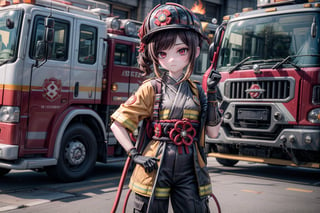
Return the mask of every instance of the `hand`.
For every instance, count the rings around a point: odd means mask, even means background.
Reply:
[[[134,148],[129,151],[129,155],[133,161],[134,162],[141,165],[145,168],[145,171],[149,173],[153,171],[153,170],[158,168],[157,161],[159,161],[160,160],[154,157],[143,156],[137,152],[136,148]]]
[[[220,73],[219,73],[214,70],[212,70],[208,77],[207,82],[207,86],[208,90],[215,90],[217,85],[221,79],[221,77]]]

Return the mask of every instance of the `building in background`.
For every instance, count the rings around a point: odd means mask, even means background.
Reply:
[[[161,0],[99,0],[95,1],[91,0],[90,2],[100,2],[105,3],[109,6],[110,14],[114,16],[118,16],[120,18],[127,18],[136,20],[141,21],[145,18],[152,8],[158,4],[162,4],[166,2],[173,2],[181,4],[185,6],[190,9],[193,8],[198,8],[198,15],[202,21],[206,21],[211,22],[212,18],[217,18],[218,24],[221,23],[223,16],[228,14],[232,14],[237,12],[241,12],[243,8],[250,7],[254,9],[256,8],[256,0],[171,0],[167,1]],[[86,2],[89,0],[75,0],[77,1],[70,0],[82,6],[89,5],[81,2]]]

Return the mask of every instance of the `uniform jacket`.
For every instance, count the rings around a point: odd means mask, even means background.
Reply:
[[[116,120],[130,132],[132,132],[137,128],[140,121],[144,119],[152,117],[155,97],[156,93],[155,83],[156,79],[152,79],[144,82],[139,88],[137,92],[133,95],[114,112],[111,117],[112,120]],[[193,147],[194,151],[194,165],[196,173],[198,185],[198,189],[200,197],[203,197],[211,194],[212,188],[206,165],[206,157],[204,154],[204,127],[206,115],[207,103],[207,99],[201,87],[188,79],[190,87],[195,99],[198,98],[201,108],[200,112],[184,112],[187,119],[194,119],[195,115],[200,121],[200,126],[197,132],[199,140],[195,144]],[[150,173],[145,172],[143,166],[137,164],[130,179],[129,187],[135,192],[144,196],[151,196],[152,194],[154,182],[156,178],[157,170]],[[151,139],[147,144],[144,144],[143,155],[148,156],[156,157],[160,160],[158,166],[161,167],[161,161],[164,145],[165,142]],[[167,192],[161,192],[164,194]]]

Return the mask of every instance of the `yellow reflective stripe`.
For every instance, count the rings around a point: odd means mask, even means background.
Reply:
[[[187,118],[191,120],[198,120],[199,115],[199,111],[194,110],[190,110],[186,109],[184,111],[183,118]]]
[[[147,196],[151,196],[152,192],[152,186],[148,186],[137,183],[132,183],[134,182],[130,181],[129,186],[130,189],[135,192],[142,195]]]
[[[211,184],[207,184],[209,185],[201,186],[199,188],[199,192],[200,196],[204,196],[208,195],[212,193],[212,188]]]
[[[129,129],[132,133],[137,127],[136,124],[129,119],[124,116],[122,115],[124,114],[117,112],[119,111],[115,111],[113,115],[111,116],[115,119],[121,124],[125,126],[125,128]]]
[[[186,118],[192,120],[198,120],[200,112],[196,110],[184,109],[183,112],[183,118]],[[160,111],[160,115],[159,115],[161,120],[165,120],[169,118],[170,111],[169,109],[165,109]]]
[[[165,110],[161,110],[160,113],[159,118],[162,120],[168,119],[169,114],[170,110],[168,109],[163,109]]]
[[[168,198],[170,194],[170,188],[159,188],[157,187],[155,191],[155,196],[159,198]]]

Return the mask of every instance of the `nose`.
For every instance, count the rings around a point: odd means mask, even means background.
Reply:
[[[171,55],[168,57],[168,62],[173,62],[175,59],[175,57]]]

